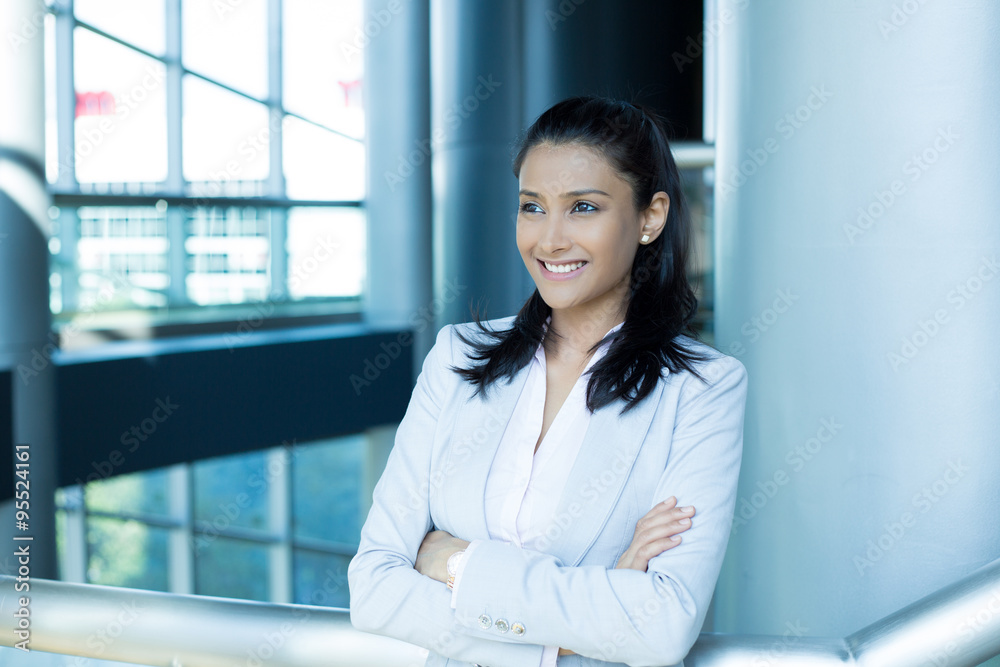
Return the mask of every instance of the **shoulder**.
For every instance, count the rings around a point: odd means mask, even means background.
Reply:
[[[745,389],[748,379],[747,369],[737,358],[723,353],[708,344],[685,335],[679,335],[674,341],[686,351],[699,355],[704,360],[691,362],[701,379],[688,371],[682,371],[675,380],[682,396],[692,399],[703,394],[711,393],[726,389]]]
[[[488,330],[501,332],[510,329],[517,317],[512,315],[504,317],[491,319],[482,321],[482,323]],[[468,336],[472,334],[481,333],[480,329],[474,321],[460,323],[451,325],[450,326]]]
[[[427,356],[427,361],[439,366],[451,364],[464,363],[467,359],[469,350],[471,346],[460,338],[459,334],[467,340],[476,342],[489,340],[474,321],[455,324],[446,324],[437,331],[433,345]],[[482,321],[488,330],[500,332],[507,330],[512,326],[515,316],[510,316]]]

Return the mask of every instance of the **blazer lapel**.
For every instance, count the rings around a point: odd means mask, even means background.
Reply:
[[[489,388],[489,398],[484,400],[482,395],[472,398],[458,408],[452,437],[455,441],[448,461],[454,465],[450,479],[455,480],[445,488],[445,509],[454,528],[463,539],[490,539],[486,521],[485,502],[485,491],[488,475],[503,435],[528,376],[529,366],[525,365],[507,384],[503,379],[496,382]]]
[[[581,447],[556,508],[555,517],[570,517],[569,528],[559,531],[547,550],[569,566],[577,566],[593,544],[619,499],[626,481],[632,473],[632,466],[644,441],[664,384],[662,379],[644,400],[623,415],[618,415],[625,401],[617,400],[593,412]]]

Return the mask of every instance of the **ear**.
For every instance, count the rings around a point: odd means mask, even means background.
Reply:
[[[650,204],[640,215],[640,220],[642,224],[639,234],[640,240],[643,235],[648,235],[649,239],[645,243],[650,243],[658,237],[665,227],[669,211],[670,201],[669,197],[664,191],[657,191],[652,197]]]

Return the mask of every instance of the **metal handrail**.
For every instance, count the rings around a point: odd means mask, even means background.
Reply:
[[[338,666],[420,667],[427,654],[427,650],[393,639],[354,630],[347,610],[164,593],[124,588],[32,579],[29,592],[16,592],[16,577],[0,575],[0,646],[16,646],[21,596],[28,598],[27,619],[31,650],[167,667],[297,667]],[[684,661],[686,667],[757,667],[852,665],[859,667],[916,667],[930,664],[972,667],[1000,654],[1000,559],[845,638],[802,637],[791,628],[782,637],[703,633]]]
[[[714,165],[715,159],[715,145],[697,141],[676,141],[671,143],[671,151],[678,169],[694,169],[703,168]]]

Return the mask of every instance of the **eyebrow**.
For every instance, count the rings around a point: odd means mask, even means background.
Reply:
[[[571,191],[560,196],[563,198],[569,198],[592,194],[598,194],[611,197],[611,195],[601,190],[591,188],[593,189],[586,189]],[[518,194],[532,197],[541,197],[538,193],[522,189]]]

